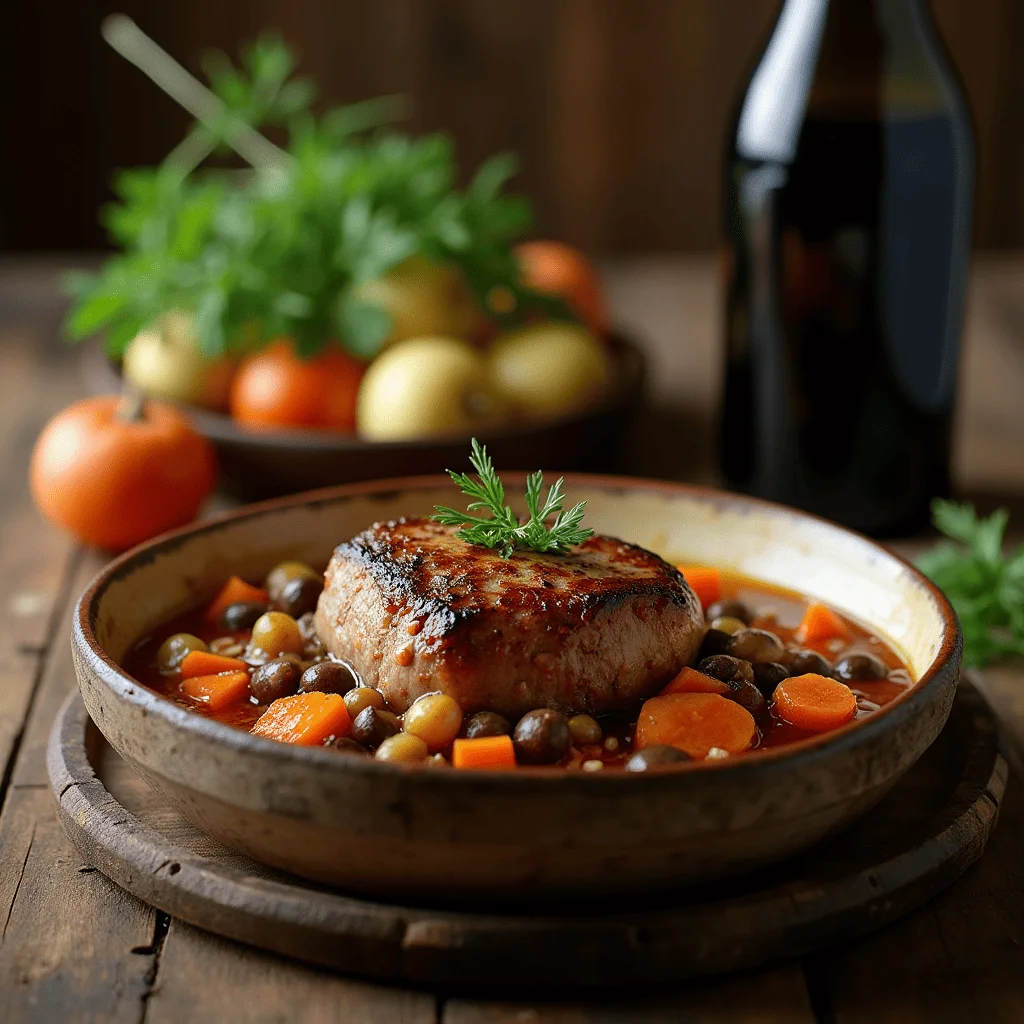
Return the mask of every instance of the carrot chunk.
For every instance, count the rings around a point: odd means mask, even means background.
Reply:
[[[678,568],[700,601],[704,609],[722,597],[722,582],[721,571],[714,567],[694,565],[679,565]]]
[[[510,769],[516,766],[512,737],[506,735],[471,738],[458,738],[454,740],[452,751],[452,763],[455,768],[464,769]]]
[[[726,694],[731,690],[727,684],[713,677],[689,667],[684,667],[665,687],[661,692],[661,696],[672,693],[709,693]]]
[[[242,602],[267,603],[269,599],[267,591],[249,584],[237,576],[231,576],[205,611],[203,617],[207,622],[216,623],[225,609],[232,604]]]
[[[849,639],[849,632],[843,620],[833,611],[824,604],[810,603],[796,632],[798,642],[808,644],[822,644],[834,639]]]
[[[190,698],[217,713],[248,696],[249,673],[244,671],[194,676],[181,681],[180,691]]]
[[[779,683],[773,694],[773,701],[780,716],[786,721],[800,728],[816,732],[823,732],[839,727],[852,719],[856,710],[856,697],[848,686],[833,679],[814,673],[810,673],[785,679]]]
[[[182,679],[228,672],[248,671],[248,665],[240,659],[203,651],[190,651],[180,664],[180,672]]]
[[[312,691],[282,698],[274,701],[257,721],[251,730],[253,734],[287,743],[309,746],[321,745],[329,736],[343,737],[349,734],[351,727],[351,719],[341,694]]]
[[[679,748],[693,758],[704,758],[713,747],[732,753],[739,753],[748,749],[756,737],[756,723],[751,714],[739,704],[715,693],[688,692],[684,693],[673,693],[648,699],[641,709],[637,725],[635,742],[637,749],[658,745],[666,745]]]

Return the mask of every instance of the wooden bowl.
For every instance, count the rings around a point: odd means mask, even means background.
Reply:
[[[919,682],[880,712],[824,736],[726,761],[696,763],[656,774],[570,773],[528,768],[508,773],[401,767],[267,741],[184,710],[140,686],[117,666],[133,642],[163,621],[211,595],[229,572],[256,579],[286,556],[324,564],[335,545],[377,519],[424,513],[453,497],[452,485],[437,477],[360,484],[258,505],[161,537],[112,561],[79,599],[72,647],[81,690],[90,715],[114,749],[201,829],[259,861],[347,889],[413,897],[522,899],[551,893],[567,898],[693,885],[783,858],[843,826],[872,806],[929,746],[947,719],[956,687],[962,644],[955,615],[940,592],[917,571],[873,542],[812,516],[749,498],[681,485],[579,474],[566,479],[570,500],[587,500],[587,523],[599,531],[634,541],[669,557],[723,565],[828,602],[892,641]],[[521,475],[506,481],[521,490]]]
[[[229,415],[183,406],[196,429],[215,444],[223,484],[233,493],[251,500],[351,482],[426,473],[439,473],[464,463],[469,436],[398,442],[370,442],[353,435],[301,429],[250,430],[235,422]],[[545,465],[567,470],[620,469],[623,448],[644,393],[645,361],[641,350],[627,338],[613,334],[609,339],[613,360],[612,387],[598,399],[577,411],[561,417],[496,426],[477,432],[497,465],[525,467]],[[121,385],[120,371],[99,346],[90,346],[83,352],[83,372],[90,390],[101,393],[119,392]]]

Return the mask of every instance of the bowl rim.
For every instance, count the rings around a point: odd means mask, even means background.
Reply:
[[[476,781],[513,789],[543,778],[545,786],[587,785],[641,787],[699,772],[715,772],[717,777],[739,780],[744,775],[796,770],[798,766],[861,745],[887,726],[914,715],[927,702],[931,690],[951,672],[958,674],[963,641],[957,615],[941,590],[908,561],[867,536],[807,512],[764,499],[701,485],[636,477],[583,473],[564,473],[567,485],[633,493],[646,491],[668,495],[684,495],[721,505],[745,507],[821,524],[850,537],[909,571],[934,599],[944,623],[939,651],[929,666],[912,685],[878,711],[833,730],[779,746],[753,750],[740,757],[686,762],[645,773],[553,771],[550,767],[517,766],[515,770],[448,771],[426,765],[397,765],[366,757],[345,757],[326,749],[286,744],[260,737],[183,708],[135,680],[102,649],[92,628],[93,609],[110,585],[131,572],[136,563],[152,560],[161,549],[173,549],[195,536],[216,531],[239,520],[255,518],[288,508],[326,504],[357,497],[391,497],[402,492],[450,486],[450,478],[440,473],[354,482],[251,503],[157,536],[118,555],[95,575],[78,599],[73,617],[72,647],[89,662],[94,674],[120,699],[176,728],[260,759],[333,767],[368,775],[402,776],[441,785],[469,785]],[[501,471],[506,483],[523,484],[527,474],[521,471]]]

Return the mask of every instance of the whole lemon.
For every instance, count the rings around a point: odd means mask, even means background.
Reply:
[[[529,415],[541,417],[566,413],[583,405],[607,384],[610,374],[608,354],[603,343],[582,325],[553,321],[533,325],[501,335],[494,341],[489,358],[491,374],[499,393]]]
[[[357,432],[367,439],[382,441],[407,440],[447,434],[466,433],[495,419],[501,413],[501,404],[494,394],[485,358],[467,342],[451,337],[425,337],[399,342],[389,347],[371,363],[361,382],[357,404]]]

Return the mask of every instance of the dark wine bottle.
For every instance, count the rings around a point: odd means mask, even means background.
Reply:
[[[720,441],[722,472],[729,487],[798,506],[876,535],[904,532],[926,522],[930,498],[949,491],[951,434],[972,220],[974,155],[968,107],[922,0],[786,0],[742,99],[729,138],[725,182],[726,370]]]

